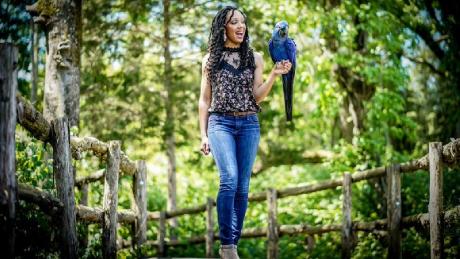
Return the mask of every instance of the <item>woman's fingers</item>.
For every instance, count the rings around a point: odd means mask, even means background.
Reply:
[[[282,62],[277,62],[276,64],[276,68],[281,69],[284,67],[284,61]]]
[[[291,64],[289,60],[285,60],[287,61],[283,61],[283,74],[287,74],[291,68],[292,65]]]
[[[286,61],[283,61],[283,64],[285,68],[290,69],[292,67],[292,63],[288,60],[284,60]]]
[[[208,153],[208,151],[207,150],[202,148],[201,151],[201,152],[203,155],[207,155]]]
[[[205,155],[208,155],[210,151],[209,144],[207,143],[203,143],[201,148],[201,152]]]
[[[201,152],[205,155],[206,155],[206,147],[204,143],[201,148]]]
[[[288,60],[282,60],[281,63],[283,70],[283,74],[287,73],[292,67],[292,63]]]
[[[288,60],[281,60],[283,61],[276,62],[275,65],[275,69],[277,74],[287,74],[290,70],[292,67],[292,63]]]

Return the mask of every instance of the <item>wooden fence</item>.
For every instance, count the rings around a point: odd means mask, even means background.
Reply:
[[[0,81],[1,85],[0,94],[0,145],[1,149],[0,172],[0,213],[6,216],[6,224],[1,224],[2,235],[7,237],[8,243],[2,243],[8,252],[6,258],[14,258],[16,217],[17,200],[21,199],[38,205],[43,211],[60,221],[60,249],[62,258],[78,258],[78,244],[76,230],[76,220],[92,223],[101,223],[103,231],[102,236],[103,254],[104,258],[116,258],[117,249],[121,248],[120,243],[117,247],[117,223],[133,224],[133,245],[136,249],[145,242],[147,213],[146,206],[146,168],[145,161],[133,162],[120,150],[120,141],[112,141],[105,143],[93,138],[88,137],[82,138],[70,136],[67,118],[59,118],[50,123],[28,102],[16,93],[17,83],[17,48],[10,44],[0,44]],[[15,167],[15,132],[17,122],[37,139],[52,145],[53,149],[53,170],[55,179],[57,198],[37,188],[16,182]],[[82,158],[81,152],[90,151],[106,163],[106,169],[86,178],[75,178],[75,171],[71,164],[72,158],[78,160]],[[133,176],[133,193],[135,203],[130,210],[117,211],[118,201],[118,182],[120,174]],[[87,200],[87,185],[92,182],[104,179],[104,192],[102,208],[93,208],[86,206]],[[83,204],[75,205],[74,187],[78,187],[82,192]]]
[[[131,246],[136,250],[143,245],[154,245],[159,256],[165,256],[167,247],[205,243],[207,257],[213,257],[213,242],[220,238],[214,231],[213,211],[215,204],[215,199],[208,197],[205,203],[201,205],[172,211],[150,212],[146,210],[146,170],[145,161],[131,161],[120,149],[120,142],[112,141],[105,143],[90,137],[78,137],[70,136],[67,120],[64,118],[48,123],[43,117],[31,104],[15,93],[17,72],[12,64],[16,63],[17,51],[13,46],[8,44],[0,44],[0,80],[2,84],[0,94],[0,140],[2,155],[0,166],[0,205],[7,218],[7,228],[1,228],[8,234],[10,258],[14,256],[14,233],[17,198],[36,204],[44,211],[59,218],[63,229],[60,244],[62,258],[76,258],[78,249],[76,234],[76,221],[101,224],[103,230],[102,241],[104,258],[116,258],[116,250]],[[438,142],[430,142],[428,155],[409,162],[352,173],[345,173],[342,178],[278,190],[271,188],[264,192],[254,193],[249,196],[249,202],[268,202],[268,223],[266,228],[245,229],[242,234],[242,238],[267,237],[267,258],[279,258],[279,237],[285,235],[314,235],[334,231],[342,233],[342,258],[350,258],[353,245],[353,232],[360,231],[373,232],[387,236],[389,240],[388,258],[401,258],[401,229],[415,226],[430,227],[431,258],[441,258],[443,247],[443,226],[448,226],[460,218],[460,206],[444,212],[442,205],[442,166],[454,166],[460,159],[460,138],[443,146]],[[53,162],[58,198],[38,189],[16,182],[14,165],[15,157],[14,133],[16,121],[32,134],[38,140],[51,143],[53,147]],[[342,224],[319,226],[311,226],[307,224],[289,225],[281,225],[277,223],[277,200],[282,198],[312,193],[342,186],[343,200],[343,217]],[[352,220],[351,187],[353,183],[379,177],[386,177],[388,185],[387,194],[387,218],[370,222],[358,222]],[[401,218],[401,173],[413,172],[421,169],[430,170],[430,197],[428,213]],[[206,212],[206,234],[184,240],[166,240],[166,220],[175,217],[196,214]],[[81,152],[89,151],[106,162],[106,168],[88,177],[74,179],[74,174],[71,164],[71,159],[82,159]],[[118,182],[120,174],[133,176],[133,193],[135,202],[130,210],[117,211],[118,199]],[[104,194],[102,208],[92,208],[87,206],[87,187],[89,183],[104,180]],[[133,224],[133,243],[117,242],[117,223]],[[159,232],[155,241],[146,240],[147,220],[159,221]],[[82,204],[75,204],[74,193],[74,186],[78,187],[82,194]]]
[[[430,229],[431,251],[431,258],[442,258],[443,236],[443,226],[449,227],[460,219],[460,205],[443,212],[442,203],[442,165],[452,167],[460,160],[460,139],[457,139],[443,146],[438,142],[429,143],[429,154],[423,157],[409,162],[352,173],[345,173],[342,178],[325,181],[318,183],[276,190],[271,188],[264,192],[254,193],[249,196],[249,202],[267,202],[268,208],[268,226],[264,228],[245,229],[242,234],[242,238],[264,237],[268,238],[267,258],[279,258],[278,240],[280,236],[300,234],[313,235],[336,231],[342,233],[342,258],[351,258],[353,238],[353,231],[373,232],[385,236],[389,239],[388,258],[401,258],[401,232],[402,228],[417,227]],[[286,197],[312,193],[342,187],[343,201],[343,218],[342,225],[338,224],[322,226],[311,226],[307,224],[289,225],[279,225],[276,218],[277,200]],[[357,182],[379,177],[386,177],[387,183],[387,219],[382,219],[369,222],[352,221],[351,212],[352,207],[351,200],[351,185]],[[422,169],[429,169],[430,177],[430,199],[428,213],[414,215],[401,218],[401,173],[409,173]],[[149,212],[148,218],[152,220],[160,220],[160,225],[164,225],[166,219],[188,214],[188,215],[200,213],[206,211],[207,219],[207,228],[206,235],[194,237],[181,241],[171,241],[167,242],[163,239],[164,233],[159,235],[159,240],[146,242],[159,247],[186,245],[206,242],[206,256],[212,256],[212,246],[213,240],[218,239],[217,235],[212,233],[213,221],[210,217],[212,199],[208,197],[208,202],[202,205],[169,212],[162,212],[166,215],[160,217],[158,212]],[[159,230],[165,232],[164,228]]]

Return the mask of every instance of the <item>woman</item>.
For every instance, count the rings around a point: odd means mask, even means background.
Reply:
[[[217,13],[213,20],[208,45],[208,53],[203,57],[202,68],[201,90],[199,104],[199,114],[201,137],[201,151],[205,156],[212,152],[220,177],[220,184],[217,199],[217,209],[219,229],[219,236],[221,244],[219,251],[221,258],[239,258],[236,249],[241,234],[248,201],[249,184],[252,168],[257,152],[260,136],[260,130],[257,114],[260,110],[259,104],[269,93],[275,80],[279,75],[288,73],[292,64],[288,61],[275,64],[267,80],[263,83],[263,60],[261,55],[253,51],[249,45],[249,39],[245,16],[243,12],[233,7],[226,7]]]

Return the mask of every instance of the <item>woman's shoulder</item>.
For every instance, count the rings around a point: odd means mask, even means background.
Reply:
[[[202,60],[204,63],[207,62],[208,58],[209,60],[210,53],[208,52],[203,56]]]
[[[202,59],[202,71],[204,72],[206,69],[206,65],[209,58],[210,53],[208,53],[210,52],[206,53]]]
[[[262,58],[262,54],[259,52],[254,50],[253,53],[254,53],[254,57],[257,58]]]
[[[263,58],[261,53],[256,51],[253,51],[254,55],[254,60],[256,65],[263,63]]]

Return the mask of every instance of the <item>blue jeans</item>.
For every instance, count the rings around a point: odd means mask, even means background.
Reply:
[[[211,113],[208,123],[208,136],[210,148],[220,174],[220,183],[216,203],[218,217],[219,231],[219,238],[222,245],[234,244],[237,245],[241,235],[245,214],[247,209],[248,201],[249,184],[252,170],[258,148],[260,137],[260,129],[257,114],[253,114],[244,116],[236,116]]]

